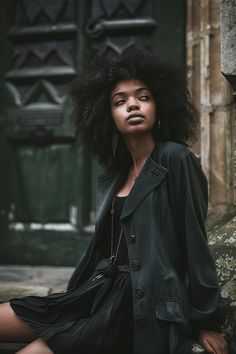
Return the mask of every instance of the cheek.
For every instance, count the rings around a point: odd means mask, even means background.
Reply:
[[[149,110],[149,115],[151,119],[152,124],[154,125],[156,120],[156,107],[150,107]]]
[[[145,113],[150,117],[155,117],[156,115],[156,105],[153,101],[149,101],[149,102],[144,103],[142,108]]]
[[[122,123],[124,119],[123,120],[123,115],[121,111],[122,110],[116,109],[112,109],[111,112],[112,118],[116,126],[120,126]]]

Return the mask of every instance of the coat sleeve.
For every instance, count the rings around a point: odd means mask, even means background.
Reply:
[[[219,330],[224,319],[224,308],[219,289],[215,265],[209,248],[207,242],[205,223],[207,215],[208,203],[208,191],[207,180],[202,170],[202,168],[197,158],[191,151],[187,150],[181,157],[179,163],[179,172],[177,180],[178,185],[175,189],[177,192],[176,198],[178,204],[179,220],[181,220],[181,233],[184,240],[189,286],[189,300],[190,306],[189,310],[190,322],[195,333],[202,329],[215,330]]]
[[[82,281],[83,281],[94,271],[97,259],[96,258],[95,244],[96,228],[96,224],[95,227],[95,233],[91,238],[89,242],[88,246],[84,253],[79,260],[70,278],[68,283],[67,290],[69,290],[75,287],[80,285]],[[96,210],[98,210],[98,207],[99,203],[102,199],[102,193],[97,193]],[[107,176],[103,175],[98,178],[97,183],[98,184],[100,180],[104,179]]]
[[[92,267],[94,267],[94,259],[92,258],[93,250],[94,250],[95,236],[92,236],[92,237],[87,248],[85,252],[80,259],[75,268],[74,271],[71,276],[68,283],[67,290],[69,290],[77,286],[84,280],[86,276],[92,272]]]

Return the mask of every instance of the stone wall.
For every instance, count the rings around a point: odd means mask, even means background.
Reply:
[[[221,72],[221,46],[222,42],[221,27],[221,5],[220,0],[187,0],[187,63],[190,69],[189,74],[190,88],[192,92],[194,102],[200,113],[200,117],[199,140],[193,148],[194,152],[200,157],[202,165],[209,182],[209,210],[210,218],[218,218],[233,209],[234,197],[232,192],[233,182],[233,157],[235,134],[233,129],[234,123],[233,100],[232,90],[231,86]]]
[[[216,264],[217,270],[218,278],[221,290],[222,297],[224,298],[227,305],[227,318],[223,328],[223,330],[229,342],[232,354],[236,354],[236,275],[235,271],[236,267],[236,216],[221,226],[217,225],[208,233],[209,243]]]
[[[233,174],[233,201],[236,206],[236,0],[222,0],[221,3],[221,69],[222,73],[232,86],[233,107],[232,136],[232,140],[233,156],[232,160]]]

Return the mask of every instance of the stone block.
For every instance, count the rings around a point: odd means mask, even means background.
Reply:
[[[236,76],[236,4],[235,0],[222,0],[221,3],[221,70],[223,74],[227,77]]]

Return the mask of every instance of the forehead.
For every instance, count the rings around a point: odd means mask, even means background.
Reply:
[[[121,92],[124,93],[137,90],[141,88],[144,88],[148,90],[148,87],[143,81],[135,79],[131,79],[133,80],[124,80],[120,81],[116,84],[112,90],[111,95],[112,96],[117,93]]]

